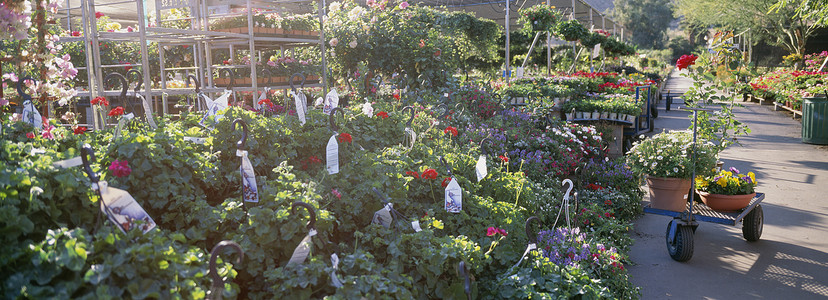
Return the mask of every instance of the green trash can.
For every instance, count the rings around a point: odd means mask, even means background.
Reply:
[[[803,114],[802,123],[802,142],[811,144],[828,145],[828,98],[804,98],[802,109]]]

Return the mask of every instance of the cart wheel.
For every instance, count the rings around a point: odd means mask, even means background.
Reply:
[[[669,239],[670,228],[675,221],[671,221],[668,225],[665,236],[665,240],[667,241],[667,246],[670,256],[675,260],[681,262],[689,261],[692,257],[694,248],[693,235],[693,228],[690,226],[677,225],[676,234],[672,244]]]
[[[654,118],[652,117],[650,117],[648,121],[648,132],[653,132],[654,130]]]
[[[623,153],[625,154],[631,150],[633,145],[632,139],[634,139],[631,137],[625,137],[623,140]]]
[[[658,118],[658,115],[659,113],[657,108],[656,105],[652,105],[651,108],[651,114],[652,118]]]
[[[761,205],[757,205],[751,212],[747,214],[743,220],[743,227],[742,229],[744,238],[748,241],[758,241],[761,236],[763,228],[763,211]]]

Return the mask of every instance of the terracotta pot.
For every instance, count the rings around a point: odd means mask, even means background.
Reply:
[[[756,195],[755,193],[744,195],[732,195],[712,194],[699,191],[698,193],[705,204],[712,209],[718,211],[737,211],[747,207],[751,200]]]
[[[685,211],[686,207],[687,199],[691,184],[690,179],[675,178],[647,177],[647,182],[649,190],[649,194],[650,204],[652,208],[661,209],[679,212]]]

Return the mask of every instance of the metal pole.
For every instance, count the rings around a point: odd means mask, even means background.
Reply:
[[[152,101],[151,89],[152,85],[148,56],[147,25],[145,6],[144,0],[137,0],[137,6],[138,20],[141,54],[142,72],[144,79],[145,98],[143,104],[145,111],[148,124],[153,128],[157,128],[153,116],[152,109],[147,101]]]
[[[526,57],[525,58],[521,66],[521,68],[525,68],[525,66],[527,63],[530,57],[539,38],[541,34],[541,32],[537,32],[530,47]]]
[[[505,20],[506,40],[505,58],[506,62],[506,81],[509,82],[511,77],[510,62],[510,0],[506,0]]]
[[[547,46],[547,76],[551,76],[551,33],[547,31],[547,36],[546,40]],[[546,5],[550,7],[550,0],[546,0]]]
[[[250,58],[251,82],[254,94],[254,98],[252,100],[251,106],[255,107],[256,103],[255,93],[257,92],[258,83],[257,76],[257,59],[255,53],[255,44],[253,22],[252,18],[253,14],[251,0],[247,0],[247,14],[249,42],[249,52],[248,54]]]
[[[323,97],[328,94],[327,77],[327,67],[325,37],[325,28],[323,20],[325,15],[326,1],[322,0],[321,5],[318,10],[319,17],[320,23],[320,40],[321,48],[322,56],[321,54],[322,73]]]

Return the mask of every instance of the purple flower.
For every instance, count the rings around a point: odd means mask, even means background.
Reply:
[[[739,171],[739,170],[734,167],[730,167],[730,169],[729,170],[734,173],[737,174],[741,173]]]

